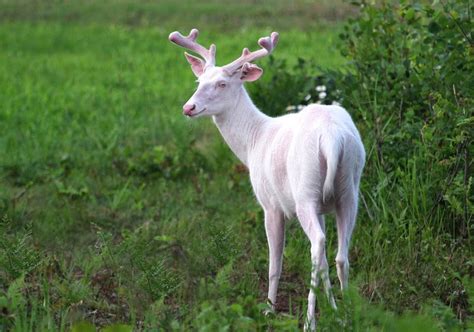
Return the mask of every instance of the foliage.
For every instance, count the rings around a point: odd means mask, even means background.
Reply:
[[[32,246],[31,229],[30,231],[31,225],[27,226],[25,230],[14,230],[11,220],[6,213],[0,220],[0,265],[2,268],[0,271],[0,285],[6,287],[12,279],[14,280],[34,270],[37,265],[40,264],[41,260],[37,252]]]
[[[280,60],[270,55],[268,63],[263,67],[271,68],[270,72],[262,77],[262,79],[249,86],[250,93],[255,101],[257,107],[267,114],[273,116],[282,114],[290,107],[296,104],[306,96],[308,91],[313,86],[313,77],[308,69],[308,62],[301,58],[298,61],[292,68],[288,69],[289,66],[285,60]]]
[[[249,90],[257,106],[265,113],[271,116],[276,116],[291,112],[295,112],[299,111],[306,105],[313,103],[323,104],[325,105],[338,104],[343,98],[340,90],[336,87],[340,72],[328,69],[324,69],[316,65],[314,60],[299,58],[295,64],[291,66],[284,60],[279,60],[271,56],[265,67],[269,67],[272,69],[264,77],[249,87]],[[324,70],[324,74],[320,73]]]
[[[473,76],[474,68],[474,36],[470,35],[474,25],[469,4],[463,1],[446,2],[433,6],[416,3],[402,2],[400,6],[384,3],[377,7],[361,2],[362,9],[361,16],[356,20],[350,20],[341,36],[346,46],[342,52],[353,62],[352,72],[340,84],[346,98],[344,103],[364,125],[363,130],[370,134],[367,146],[375,148],[376,160],[386,173],[394,174],[415,164],[418,169],[430,170],[431,181],[425,189],[428,195],[426,204],[432,207],[427,218],[441,210],[445,219],[451,221],[444,225],[446,232],[464,237],[471,231],[469,223],[474,212],[471,170],[474,148],[472,133],[474,114]]]

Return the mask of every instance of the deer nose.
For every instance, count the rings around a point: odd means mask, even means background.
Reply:
[[[192,111],[195,110],[196,106],[195,104],[185,104],[183,107],[183,114],[188,116],[192,115]]]

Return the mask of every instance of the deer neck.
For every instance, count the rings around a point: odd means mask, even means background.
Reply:
[[[257,143],[265,125],[271,118],[262,113],[258,109],[253,103],[243,86],[236,97],[234,106],[228,110],[220,114],[213,116],[213,120],[224,139],[236,156],[248,167],[248,156]]]

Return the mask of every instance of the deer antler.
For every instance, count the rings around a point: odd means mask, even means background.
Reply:
[[[206,62],[206,67],[215,66],[215,56],[216,48],[214,44],[211,44],[209,50],[204,47],[196,42],[199,32],[197,29],[192,29],[188,36],[185,37],[177,31],[173,32],[169,35],[169,40],[174,43],[182,47],[195,52],[201,56]]]
[[[249,62],[249,63],[258,59],[265,56],[269,55],[277,45],[279,36],[277,32],[272,32],[270,37],[263,37],[258,40],[258,43],[262,48],[256,51],[250,52],[248,48],[244,48],[241,56],[229,64],[223,67],[228,73],[232,73],[244,65],[244,63]]]

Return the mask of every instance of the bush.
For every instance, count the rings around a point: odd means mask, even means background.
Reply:
[[[340,89],[345,97],[344,105],[351,109],[361,127],[367,148],[375,150],[373,163],[378,163],[385,172],[394,174],[399,177],[400,172],[415,165],[418,169],[429,171],[429,182],[423,193],[427,195],[428,219],[438,213],[444,214],[443,220],[453,220],[444,225],[446,230],[456,236],[467,237],[469,232],[469,222],[474,211],[472,200],[472,177],[470,172],[474,147],[472,140],[474,75],[473,36],[468,32],[473,30],[474,25],[469,13],[469,4],[459,1],[434,6],[404,1],[398,7],[389,2],[376,7],[360,1],[361,17],[349,22],[341,36],[345,44],[343,53],[352,62],[351,73],[342,78]],[[369,164],[368,172],[372,172]]]

